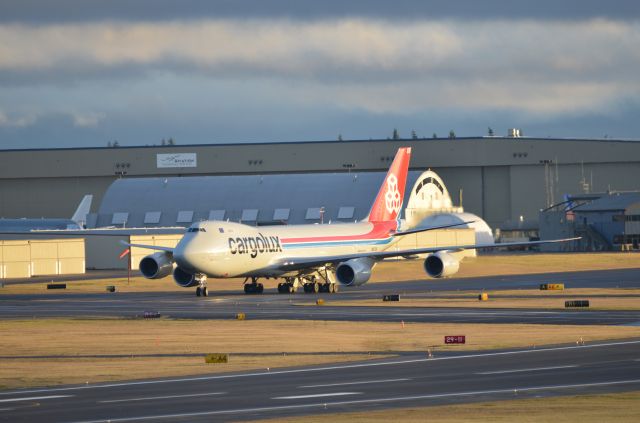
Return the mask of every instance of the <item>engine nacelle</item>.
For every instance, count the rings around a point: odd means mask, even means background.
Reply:
[[[339,264],[336,269],[336,278],[340,284],[348,286],[359,286],[365,284],[370,278],[372,269],[375,264],[375,261],[369,258],[355,258]]]
[[[173,276],[174,280],[179,286],[184,287],[189,287],[197,285],[198,281],[196,280],[195,275],[188,272],[179,267],[176,267],[173,272]]]
[[[147,256],[142,259],[139,264],[139,269],[145,278],[152,279],[157,279],[166,277],[173,271],[173,263],[172,254],[169,252],[161,251]]]
[[[459,268],[459,262],[457,258],[449,253],[440,251],[430,255],[425,259],[424,266],[425,271],[430,277],[435,278],[448,277],[458,272]]]

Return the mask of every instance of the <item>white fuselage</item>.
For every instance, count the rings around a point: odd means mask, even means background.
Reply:
[[[173,256],[178,266],[191,273],[199,273],[218,278],[245,276],[281,276],[287,273],[276,267],[284,261],[296,258],[327,257],[344,254],[365,253],[385,250],[395,243],[395,238],[389,234],[397,229],[397,222],[363,222],[344,224],[273,226],[254,227],[232,222],[206,221],[194,224],[180,241],[173,252]]]

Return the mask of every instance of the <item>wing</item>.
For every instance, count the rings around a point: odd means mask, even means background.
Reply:
[[[182,234],[186,232],[187,228],[181,227],[168,227],[164,228],[106,228],[84,229],[70,229],[48,230],[13,231],[0,231],[0,235],[17,235],[25,237],[28,236],[45,236],[49,237],[56,236],[72,236],[76,237],[89,236],[119,236],[142,235],[157,235]]]
[[[124,241],[120,241],[120,243],[126,246],[130,247],[134,247],[148,249],[162,251],[173,253],[173,252],[175,248],[160,246],[141,244],[134,244],[128,243]]]
[[[450,224],[438,226],[423,227],[419,228],[415,228],[404,231],[396,232],[391,235],[393,236],[399,236],[417,233],[433,230],[450,228],[470,224],[476,221],[465,221],[462,222]]]
[[[503,248],[523,246],[530,246],[553,243],[569,242],[581,239],[581,237],[550,240],[522,242],[458,245],[398,250],[389,250],[376,252],[347,254],[321,257],[296,257],[281,259],[272,265],[273,268],[284,271],[290,271],[316,267],[343,262],[351,259],[368,257],[380,260],[386,258],[415,255],[419,254],[434,253],[440,251],[458,251],[474,249],[482,249]]]

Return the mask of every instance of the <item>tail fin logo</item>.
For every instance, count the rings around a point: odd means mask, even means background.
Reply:
[[[386,181],[387,189],[385,195],[386,209],[388,213],[397,215],[399,212],[402,204],[402,200],[401,195],[398,189],[398,181],[396,175],[390,174]]]

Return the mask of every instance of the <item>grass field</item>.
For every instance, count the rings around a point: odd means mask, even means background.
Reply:
[[[572,342],[581,338],[586,342],[608,339],[640,337],[640,327],[485,324],[451,324],[296,321],[252,321],[250,314],[247,321],[223,320],[189,320],[57,319],[5,320],[0,322],[1,343],[0,356],[25,358],[0,358],[0,388],[77,383],[197,374],[280,367],[366,359],[370,352],[373,359],[399,351],[425,352],[430,348],[435,354],[444,349],[471,350],[536,346]],[[230,362],[226,364],[204,364],[204,354],[213,352],[230,353]],[[467,344],[462,346],[443,346],[444,335],[467,335]],[[177,357],[149,357],[150,354],[175,354]],[[252,352],[273,354],[269,355],[233,355]],[[39,356],[61,356],[57,358],[27,358]]]
[[[634,423],[640,421],[640,391],[623,393],[527,399],[494,402],[414,408],[404,408],[380,411],[334,414],[329,410],[316,416],[259,420],[263,423],[272,422],[330,423],[356,422],[386,423],[390,421],[400,421],[408,423],[430,422],[437,423],[480,422],[508,423],[515,422],[529,423],[538,422],[589,423],[611,422],[622,423]]]

